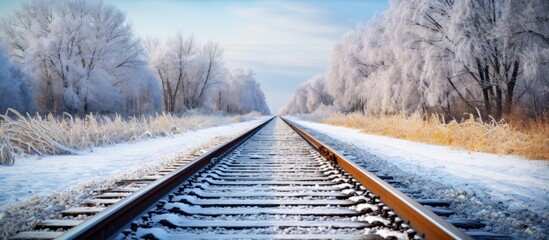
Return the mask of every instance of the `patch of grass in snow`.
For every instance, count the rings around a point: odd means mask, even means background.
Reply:
[[[507,122],[503,120],[499,121],[475,118],[471,115],[466,119],[447,121],[438,115],[424,116],[417,114],[409,116],[404,114],[390,115],[379,115],[375,116],[358,113],[343,114],[339,113],[333,113],[328,116],[321,118],[316,118],[317,121],[328,124],[361,129],[368,133],[398,138],[425,143],[450,146],[474,151],[507,155],[517,155],[532,159],[549,160],[549,122],[540,120],[532,119],[525,120],[520,118],[512,119]]]
[[[245,118],[239,116],[231,117],[219,115],[206,115],[197,113],[180,116],[172,114],[166,114],[144,115],[136,117],[122,117],[121,115],[105,116],[90,114],[83,117],[75,117],[65,113],[61,116],[48,115],[24,116],[14,110],[10,109],[4,115],[0,115],[0,165],[9,165],[13,164],[17,156],[23,154],[51,155],[66,154],[77,154],[79,150],[89,149],[93,147],[159,136],[170,136],[190,130],[194,130],[213,126],[228,122],[239,122]]]

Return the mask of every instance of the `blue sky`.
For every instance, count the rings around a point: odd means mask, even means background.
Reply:
[[[355,28],[358,23],[367,21],[373,16],[388,8],[388,0],[338,1],[316,1],[312,0],[292,1],[232,1],[210,0],[199,1],[165,0],[103,0],[118,7],[127,14],[127,20],[131,23],[136,34],[142,37],[152,36],[164,39],[172,37],[179,31],[184,35],[194,34],[199,41],[213,40],[219,42],[224,49],[226,66],[252,69],[256,73],[256,77],[266,95],[271,111],[275,114],[287,102],[299,84],[316,75],[325,73],[329,59],[331,46],[346,32]],[[0,5],[0,16],[7,16],[24,1],[10,0],[1,0]]]

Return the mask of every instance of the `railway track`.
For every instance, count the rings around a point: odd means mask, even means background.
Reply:
[[[67,239],[133,239],[137,238],[154,239],[272,239],[381,239],[385,238],[430,239],[470,239],[470,237],[422,205],[436,206],[442,204],[435,201],[418,203],[397,190],[384,180],[365,170],[289,123],[278,118],[270,120],[235,139],[204,154],[194,160],[183,161],[173,168],[145,179],[135,179],[128,182],[142,188],[127,186],[107,191],[98,198],[84,202],[86,206],[71,210],[73,216],[94,215],[85,221],[70,219],[46,221],[37,228],[50,229],[17,234],[16,239],[26,239],[36,237]]]

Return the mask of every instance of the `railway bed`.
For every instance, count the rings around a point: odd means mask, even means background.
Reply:
[[[44,238],[75,239],[319,239],[471,239],[471,237],[440,217],[452,214],[447,202],[430,199],[413,200],[392,186],[391,182],[398,185],[398,181],[389,176],[378,177],[355,164],[340,154],[319,142],[288,121],[278,118],[270,120],[233,140],[206,153],[194,160],[186,159],[169,168],[141,179],[130,179],[120,182],[120,187],[106,189],[94,198],[83,202],[81,206],[61,212],[65,219],[44,221],[36,226],[37,231],[20,233],[14,239]],[[497,235],[469,232],[475,239],[498,239]],[[457,227],[470,228],[474,223],[463,221],[453,221]]]

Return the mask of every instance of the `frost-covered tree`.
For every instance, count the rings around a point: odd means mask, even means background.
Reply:
[[[317,109],[322,106],[329,106],[333,104],[333,99],[331,95],[326,92],[325,83],[325,76],[319,75],[310,79],[304,83],[299,86],[290,100],[283,108],[280,112],[280,114],[307,113],[313,112]]]
[[[328,93],[335,97],[334,104],[343,110],[350,111],[363,110],[364,100],[359,97],[361,91],[359,87],[367,76],[368,66],[360,60],[360,54],[364,48],[364,26],[358,26],[356,31],[346,33],[340,42],[336,43],[333,48],[329,67],[328,78],[331,80],[326,83]]]
[[[171,40],[165,44],[160,43],[158,39],[148,39],[145,46],[147,50],[148,56],[151,62],[151,66],[157,77],[160,81],[162,88],[164,103],[164,107],[166,111],[171,112],[185,108],[183,93],[182,89],[188,86],[192,68],[189,63],[195,59],[196,45],[195,40],[192,36],[185,40],[182,35],[178,34],[175,39]]]
[[[234,114],[244,114],[255,111],[269,116],[270,111],[266,102],[265,96],[259,85],[254,77],[254,73],[250,70],[245,70],[237,68],[235,69],[224,71],[223,81],[215,86],[210,93],[210,108],[216,110]]]
[[[544,78],[538,74],[543,65],[536,68],[524,69],[524,65],[540,61],[543,56],[537,53],[542,49],[547,49],[548,45],[549,28],[546,14],[549,10],[549,4],[545,1],[531,1],[489,0],[469,1],[423,1],[417,13],[419,17],[416,21],[418,25],[429,30],[424,36],[427,50],[434,53],[426,56],[436,58],[428,61],[429,67],[446,71],[445,77],[453,88],[470,106],[481,107],[485,113],[500,116],[504,113],[510,113],[516,100],[520,101],[524,94],[528,91],[534,95],[539,95],[539,84],[547,86],[547,78],[539,82],[539,77]],[[531,90],[532,84],[538,85]],[[524,74],[524,70],[530,71]],[[481,101],[481,105],[475,103]]]
[[[201,55],[202,64],[197,86],[198,91],[194,93],[196,94],[195,101],[188,105],[192,108],[201,106],[206,95],[206,93],[210,87],[219,82],[218,78],[224,69],[223,64],[223,51],[218,44],[211,41],[208,41],[202,48],[200,53]]]
[[[210,41],[200,46],[192,35],[185,39],[181,34],[177,34],[175,38],[163,43],[156,39],[148,39],[145,44],[152,68],[161,83],[164,97],[164,106],[167,111],[172,112],[182,111],[189,109],[200,108],[206,100],[206,93],[215,83],[219,82],[219,78],[223,68],[223,60],[222,62],[223,51],[218,44]]]
[[[99,112],[106,113],[113,112],[130,113],[158,111],[162,109],[160,90],[145,60],[140,42],[134,35],[122,12],[114,7],[99,2],[79,0],[38,0],[25,4],[11,16],[1,19],[0,32],[6,40],[10,55],[18,63],[24,66],[24,71],[32,72],[38,80],[33,85],[37,106],[41,112],[66,112],[79,114],[90,112]]]
[[[383,112],[389,113],[400,112],[412,112],[425,107],[425,98],[422,94],[421,89],[426,87],[419,77],[423,60],[418,41],[410,31],[409,20],[414,8],[413,4],[401,2],[392,5],[389,11],[375,17],[366,24],[359,24],[356,30],[346,33],[340,41],[333,46],[326,82],[326,91],[334,97],[334,105],[342,111]]]
[[[8,108],[14,109],[19,112],[23,113],[28,112],[30,113],[34,111],[34,103],[31,91],[29,87],[30,77],[23,73],[19,67],[13,64],[6,54],[2,43],[0,43],[0,114],[4,114]]]
[[[549,109],[549,79],[548,75],[549,23],[547,16],[549,2],[541,0],[466,0],[460,1],[448,0],[390,1],[390,8],[365,24],[359,24],[355,30],[347,33],[333,46],[324,89],[333,97],[333,105],[341,111],[361,111],[369,113],[391,113],[434,112],[457,116],[466,113],[476,113],[476,109],[496,117],[510,113],[517,106],[530,114]],[[291,111],[311,111],[305,98],[306,92],[302,85],[292,99]]]

